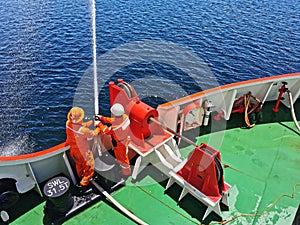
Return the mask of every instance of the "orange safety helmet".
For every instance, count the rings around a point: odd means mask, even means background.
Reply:
[[[82,121],[84,117],[84,110],[82,108],[78,107],[73,107],[69,112],[67,116],[67,118],[70,122],[74,123],[78,123]]]

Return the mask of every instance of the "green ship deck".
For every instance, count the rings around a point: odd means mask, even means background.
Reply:
[[[189,195],[185,196],[179,203],[177,200],[180,194],[180,186],[174,185],[166,191],[167,178],[157,170],[150,166],[141,173],[136,182],[132,183],[129,176],[125,186],[113,193],[111,195],[130,211],[149,224],[196,224],[207,223],[216,224],[220,223],[237,224],[293,224],[299,206],[300,198],[300,138],[295,126],[292,122],[283,122],[257,125],[251,129],[235,128],[198,137],[197,143],[205,142],[221,152],[225,181],[232,186],[229,197],[229,208],[222,207],[222,220],[212,212],[205,221],[201,221],[206,207]],[[112,204],[105,199],[94,204],[77,215],[64,222],[65,225],[96,224],[115,224],[129,225],[135,223],[124,215]],[[43,202],[10,224],[17,225],[23,225],[42,224],[44,203]],[[181,155],[187,156],[194,146],[188,146],[181,149]],[[220,139],[220,146],[214,146],[211,139]]]

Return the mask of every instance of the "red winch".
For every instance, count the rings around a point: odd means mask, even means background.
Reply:
[[[144,147],[145,139],[149,138],[154,135],[166,135],[162,127],[156,124],[151,122],[150,118],[158,118],[158,111],[140,100],[134,88],[129,84],[123,81],[123,79],[118,79],[118,83],[111,82],[109,83],[110,97],[110,104],[111,106],[116,103],[120,103],[124,106],[125,112],[129,117],[130,121],[131,139],[132,142],[140,146]]]

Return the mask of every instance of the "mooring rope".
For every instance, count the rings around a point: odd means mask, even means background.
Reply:
[[[255,123],[251,124],[249,119],[249,115],[255,111],[260,105],[261,101],[257,98],[253,96],[252,95],[250,91],[248,94],[244,95],[244,104],[245,108],[244,115],[244,119],[247,126],[247,127],[251,128],[255,126]],[[256,101],[256,105],[255,103],[250,109],[251,104],[251,98],[252,98]],[[250,108],[249,113],[248,111],[249,107]]]

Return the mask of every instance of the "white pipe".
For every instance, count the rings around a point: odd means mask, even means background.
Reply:
[[[288,92],[289,99],[291,112],[293,119],[294,123],[299,131],[300,131],[300,127],[298,123],[298,121],[296,117],[293,104],[292,94],[288,89],[287,93]]]
[[[108,199],[117,207],[124,213],[136,222],[141,225],[148,225],[147,223],[143,221],[139,218],[137,217],[132,213],[124,207],[117,201],[108,193],[97,183],[93,180],[91,182],[104,196]]]

